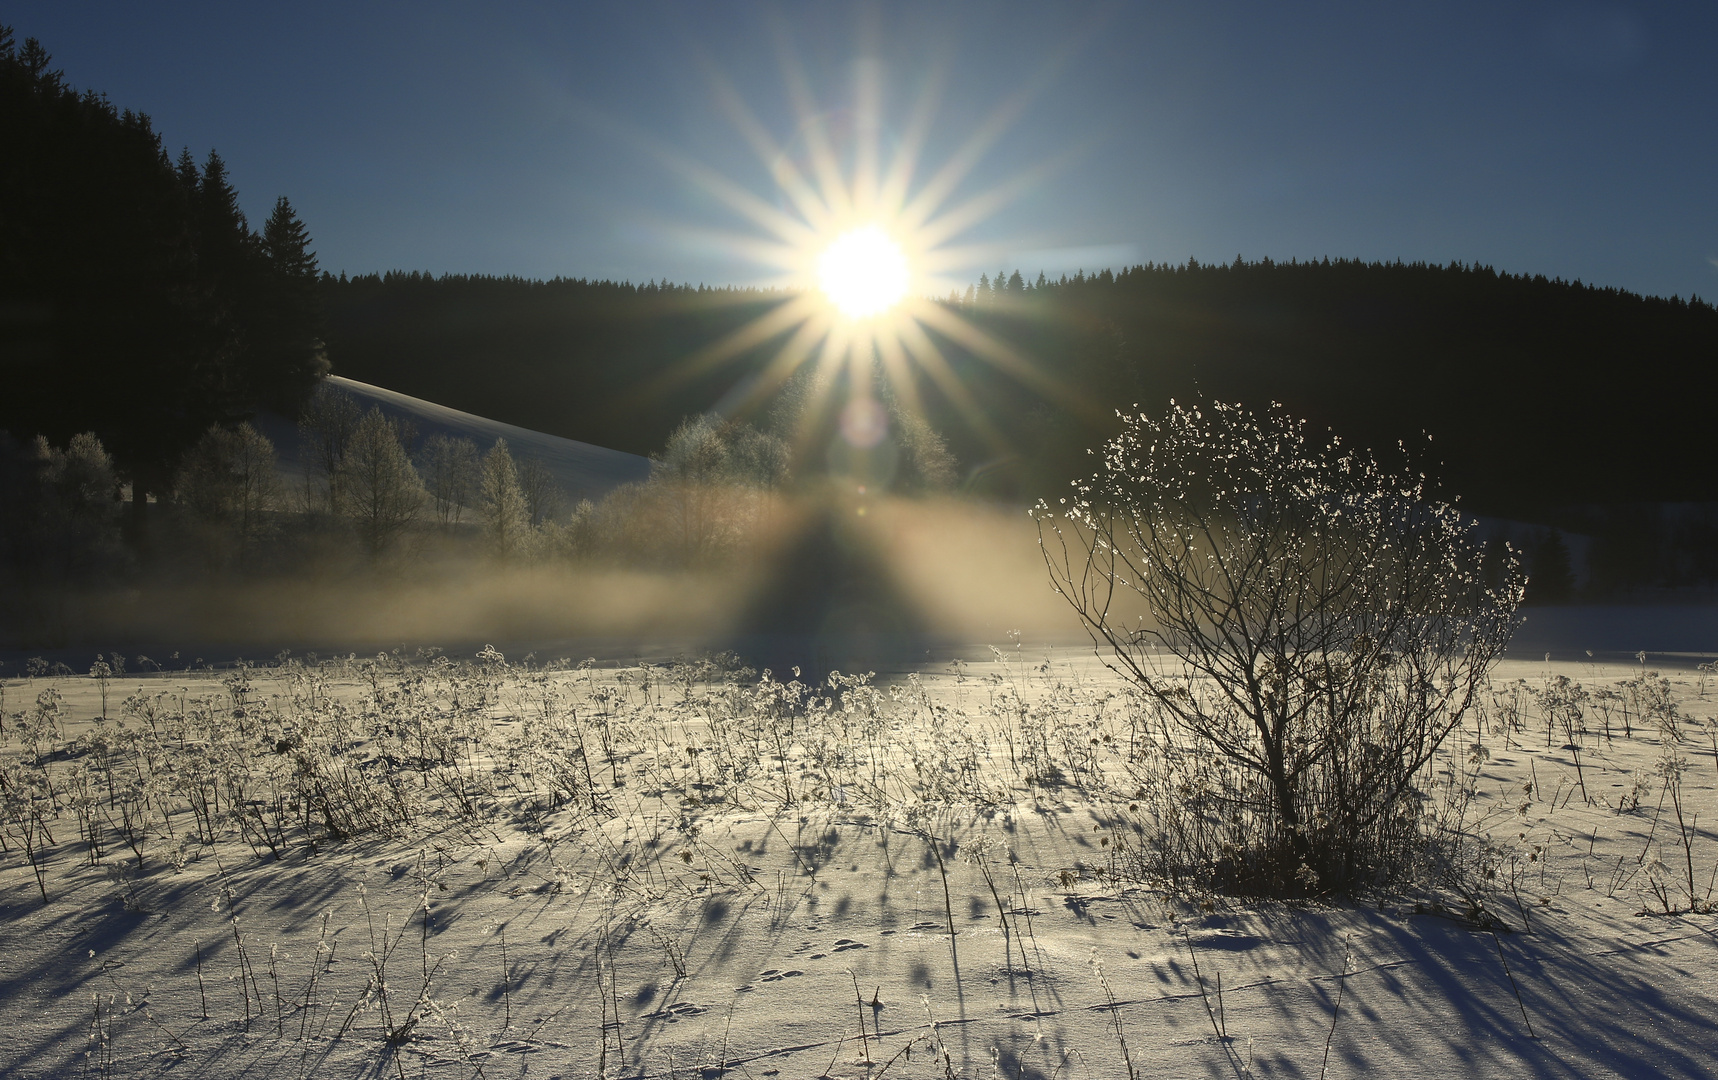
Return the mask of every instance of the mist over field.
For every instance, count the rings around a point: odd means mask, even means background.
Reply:
[[[427,550],[400,564],[356,574],[349,566],[228,580],[146,582],[132,588],[63,589],[14,597],[8,611],[6,648],[14,667],[27,653],[84,662],[83,651],[117,649],[163,661],[171,653],[227,662],[238,656],[265,658],[283,649],[333,655],[431,647],[466,656],[488,644],[541,657],[592,653],[608,658],[737,651],[756,664],[812,668],[900,667],[931,651],[1003,642],[1013,630],[1036,642],[1084,642],[1046,580],[1034,523],[1018,508],[962,499],[907,500],[834,495],[781,501],[769,534],[753,550],[706,567],[652,569],[592,561],[506,565],[467,550]]]

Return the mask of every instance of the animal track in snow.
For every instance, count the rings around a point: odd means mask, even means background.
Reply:
[[[837,940],[831,948],[825,952],[812,953],[807,959],[816,960],[827,958],[831,953],[835,953],[852,950],[870,948],[868,944],[847,938]]]
[[[678,1002],[663,1009],[651,1013],[643,1014],[643,1018],[652,1019],[665,1019],[669,1022],[673,1022],[682,1017],[694,1016],[708,1011],[709,1006],[700,1005],[690,1002]]]

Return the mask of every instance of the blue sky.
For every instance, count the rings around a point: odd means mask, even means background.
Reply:
[[[850,129],[861,76],[879,87],[881,145],[898,146],[917,116],[929,120],[916,176],[923,182],[990,122],[999,132],[948,199],[953,206],[1002,185],[1022,189],[959,235],[958,278],[1003,266],[1031,273],[1136,262],[1337,256],[1473,261],[1660,294],[1718,294],[1718,6],[1710,3],[1152,4],[997,3],[825,4],[152,4],[13,1],[0,18],[44,43],[71,81],[151,114],[171,149],[221,150],[255,224],[278,194],[288,194],[311,229],[324,267],[339,272],[403,269],[750,284],[772,275],[730,239],[758,233],[686,165],[781,206],[787,202],[714,90],[724,82],[786,154],[802,158],[807,144],[784,70],[802,70],[814,114],[838,134]]]

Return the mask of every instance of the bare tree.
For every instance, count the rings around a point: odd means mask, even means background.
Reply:
[[[400,425],[374,406],[357,424],[341,458],[337,472],[342,510],[354,519],[361,542],[372,556],[382,553],[418,519],[425,500],[424,488],[403,444]]]
[[[458,525],[465,509],[476,498],[479,475],[477,445],[469,438],[448,436],[437,432],[427,439],[420,453],[420,471],[431,499],[437,519],[444,525]]]
[[[1068,600],[1093,638],[1180,734],[1157,748],[1168,755],[1191,743],[1195,763],[1179,782],[1172,812],[1200,819],[1175,825],[1205,838],[1180,853],[1211,868],[1232,887],[1282,894],[1350,888],[1407,871],[1421,839],[1417,786],[1439,745],[1457,727],[1510,635],[1524,580],[1513,558],[1496,586],[1485,585],[1477,525],[1429,489],[1424,477],[1387,469],[1331,439],[1319,445],[1277,407],[1259,416],[1237,406],[1172,407],[1163,421],[1123,415],[1123,432],[1104,447],[1100,469],[1056,506],[1037,506],[1041,546],[1054,586]]]
[[[526,504],[529,523],[532,528],[538,528],[558,511],[562,503],[563,495],[551,472],[537,458],[526,458],[517,468],[519,486]]]
[[[331,516],[339,513],[342,505],[340,487],[341,465],[348,446],[357,430],[362,414],[357,401],[349,394],[323,381],[305,404],[298,425],[306,476],[305,507],[308,512],[323,512]]]
[[[520,552],[529,534],[530,522],[524,495],[519,484],[516,466],[504,439],[498,439],[481,461],[480,491],[485,534],[494,553],[504,559],[512,557]]]

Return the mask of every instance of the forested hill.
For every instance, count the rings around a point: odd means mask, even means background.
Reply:
[[[321,352],[316,263],[307,228],[282,196],[259,233],[245,220],[222,158],[212,150],[200,167],[187,150],[171,161],[148,115],[117,108],[101,94],[71,87],[38,41],[17,44],[13,30],[0,24],[0,387],[0,428],[23,441],[42,434],[59,446],[79,432],[95,431],[137,493],[163,493],[179,457],[211,424],[232,422],[263,407],[293,413],[327,368]]]
[[[683,417],[707,411],[744,373],[756,369],[773,350],[752,350],[725,364],[691,372],[686,360],[784,300],[780,293],[560,279],[546,282],[507,277],[391,273],[322,280],[328,346],[336,373],[522,427],[643,455],[659,448]]]
[[[1002,494],[1034,497],[1089,469],[1084,449],[1109,434],[1115,408],[1159,409],[1171,398],[1210,397],[1259,405],[1276,401],[1359,444],[1382,448],[1432,435],[1426,462],[1478,509],[1526,516],[1560,504],[1718,500],[1708,418],[1718,398],[1718,310],[1699,300],[1663,299],[1480,267],[1330,260],[1223,264],[1158,265],[1034,283],[1014,273],[942,302],[1062,386],[1055,396],[942,335],[931,335],[994,429],[987,437],[927,379],[921,389],[934,422],[968,468],[994,463],[978,483]],[[655,449],[684,415],[709,408],[761,368],[786,340],[785,332],[717,365],[688,364],[700,351],[786,300],[784,294],[754,291],[393,273],[322,281],[330,357],[337,372],[500,420],[633,452]]]

